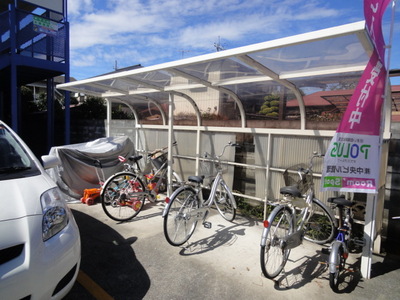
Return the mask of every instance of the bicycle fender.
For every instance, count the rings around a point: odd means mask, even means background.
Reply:
[[[237,209],[237,206],[235,198],[232,193],[231,190],[223,179],[221,179],[221,184],[224,185],[224,186],[226,190],[229,194],[229,196],[232,200],[234,209]]]
[[[172,201],[176,196],[179,193],[183,190],[192,190],[194,193],[195,191],[192,187],[188,186],[182,186],[175,190],[169,198],[170,198],[170,200],[168,204],[166,205],[165,206],[162,213],[162,217],[164,218],[166,216],[167,212],[168,211],[170,206],[173,201]]]
[[[337,260],[338,255],[336,254],[340,253],[340,249],[343,245],[343,242],[337,241],[337,240],[333,242],[331,247],[332,247],[329,258],[329,272],[331,273],[335,273],[339,263]]]
[[[324,207],[329,214],[334,223],[335,228],[337,228],[338,224],[337,225],[337,221],[333,212],[331,211],[333,210],[320,200],[316,198],[313,198],[313,202],[317,203],[321,206]]]
[[[279,210],[284,209],[285,209],[283,206],[277,205],[269,215],[267,219],[270,225],[271,223],[272,225],[273,219]],[[262,234],[260,245],[261,246],[265,246],[266,244],[267,237],[267,233],[269,229],[264,227]]]

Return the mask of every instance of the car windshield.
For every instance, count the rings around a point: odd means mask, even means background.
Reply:
[[[19,143],[8,129],[0,124],[0,175],[3,174],[16,173],[32,169],[32,166],[35,166],[33,162],[20,143]]]

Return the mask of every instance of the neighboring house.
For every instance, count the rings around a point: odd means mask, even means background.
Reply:
[[[307,107],[307,118],[319,118],[333,121],[340,120],[350,100],[354,90],[334,90],[330,91],[320,91],[307,95],[303,97],[305,106]],[[400,85],[392,85],[392,122],[400,122]],[[287,101],[287,116],[294,116],[299,115],[298,101],[295,98]]]

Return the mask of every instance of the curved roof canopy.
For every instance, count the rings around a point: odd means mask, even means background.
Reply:
[[[198,119],[198,124],[201,124],[201,102],[205,98],[196,96],[206,92],[218,94],[219,101],[231,102],[235,108],[236,117],[240,119],[242,128],[246,126],[246,120],[251,114],[246,111],[256,99],[262,99],[267,95],[275,92],[289,94],[293,99],[297,99],[301,120],[301,129],[305,128],[305,109],[303,97],[316,92],[337,89],[338,84],[345,82],[357,82],[368,61],[373,49],[364,21],[340,26],[223,51],[161,64],[112,73],[78,81],[57,85],[59,89],[101,97],[125,103],[134,109],[139,111],[151,104],[160,111],[165,124],[168,111],[167,105],[170,95],[177,96],[189,102]]]

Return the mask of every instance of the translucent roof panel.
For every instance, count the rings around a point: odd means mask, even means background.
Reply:
[[[332,71],[343,68],[347,69],[352,67],[359,70],[364,68],[369,58],[356,34],[352,34],[345,36],[341,36],[328,39],[314,41],[304,44],[297,44],[254,53],[248,55],[253,59],[266,66],[281,77],[287,79],[296,77],[305,72],[320,71],[322,70],[333,69]]]
[[[278,113],[280,120],[284,117],[285,103],[280,104],[276,102],[295,99],[298,107],[296,114],[301,116],[302,120],[301,128],[305,128],[305,110],[304,97],[319,91],[327,91],[342,88],[349,88],[358,81],[367,63],[373,47],[363,21],[261,43],[147,67],[132,69],[108,74],[84,80],[57,85],[61,89],[128,102],[133,110],[144,111],[146,103],[152,103],[167,116],[169,96],[172,94],[180,99],[179,105],[175,105],[175,113],[180,115],[189,114],[210,117],[206,112],[228,115],[230,120],[242,120],[241,126],[246,126],[246,118],[252,118],[262,110],[260,106],[267,100],[280,109]],[[279,100],[275,100],[276,94],[280,94]]]
[[[201,80],[209,81],[214,85],[222,84],[224,80],[243,78],[262,76],[263,74],[255,69],[245,64],[234,57],[214,61],[210,61],[202,63],[192,64],[188,66],[184,66],[176,68],[178,70],[184,72]]]
[[[304,95],[308,95],[319,91],[340,90],[344,89],[355,88],[361,76],[362,72],[352,72],[332,74],[321,75],[317,77],[313,76],[301,77],[291,80],[301,91]]]

